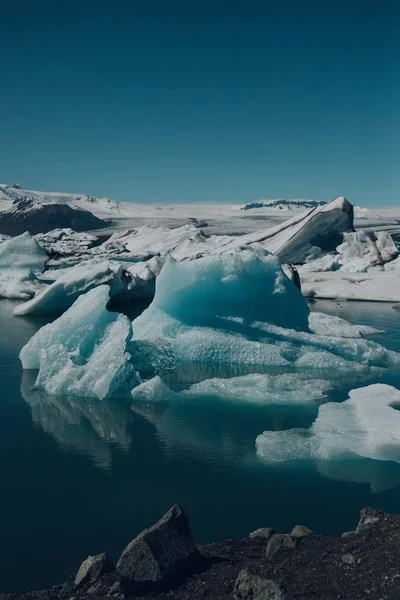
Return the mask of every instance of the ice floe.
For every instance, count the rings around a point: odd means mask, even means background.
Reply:
[[[324,397],[331,386],[328,381],[320,379],[312,379],[302,378],[299,373],[289,373],[279,375],[253,374],[237,377],[208,379],[192,385],[186,390],[180,393],[181,397],[189,398],[197,396],[211,396],[232,401],[244,401],[259,404],[305,404]]]
[[[283,431],[267,431],[257,437],[256,444],[257,453],[262,459],[273,463],[296,460],[331,461],[350,460],[359,457],[377,460],[400,462],[400,391],[390,385],[375,384],[365,387],[352,390],[347,401],[340,403],[327,403],[320,406],[317,418],[310,429],[294,429]]]

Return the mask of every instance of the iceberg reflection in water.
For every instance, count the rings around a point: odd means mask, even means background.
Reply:
[[[366,379],[358,373],[347,377],[347,381],[327,380],[327,373],[319,373],[321,379],[310,380],[304,372],[296,374],[264,374],[269,379],[283,379],[284,384],[280,392],[272,391],[269,403],[259,403],[256,386],[262,375],[257,374],[254,389],[255,402],[251,403],[239,386],[235,397],[235,381],[254,377],[240,367],[231,365],[223,370],[194,364],[188,366],[183,375],[182,371],[171,373],[169,383],[175,390],[168,401],[151,403],[134,402],[128,397],[116,397],[105,399],[47,395],[34,387],[36,371],[23,371],[20,393],[30,406],[33,421],[54,438],[65,449],[90,457],[96,466],[112,471],[113,450],[128,453],[132,446],[139,457],[149,449],[149,442],[164,454],[167,460],[174,460],[176,454],[185,453],[206,464],[239,464],[250,471],[261,468],[263,462],[255,456],[255,440],[263,431],[280,432],[284,436],[287,430],[300,427],[308,429],[316,419],[321,402],[345,400],[349,388]],[[267,478],[269,469],[282,469],[282,476],[294,470],[316,472],[329,479],[358,483],[368,483],[375,492],[387,489],[400,483],[400,465],[361,458],[352,460],[314,461],[290,461],[286,464],[264,466]],[[151,426],[154,434],[146,438],[146,448],[140,437],[136,439],[133,433],[133,423],[145,419]],[[294,400],[290,384],[292,377],[296,378],[297,387],[304,380],[306,395],[310,395],[315,380],[315,398]],[[322,376],[328,390],[320,395]],[[223,379],[234,375],[235,379]],[[176,378],[181,374],[183,381]],[[226,386],[220,387],[225,380]]]
[[[60,396],[48,395],[37,389],[33,388],[37,375],[36,371],[23,371],[21,385],[21,393],[26,402],[30,405],[33,421],[40,426],[47,433],[54,437],[60,445],[91,457],[97,466],[108,469],[111,467],[111,445],[115,445],[119,450],[128,451],[132,442],[128,427],[133,418],[133,414],[126,402],[119,402],[114,398],[112,403],[94,398],[86,398],[70,396]]]

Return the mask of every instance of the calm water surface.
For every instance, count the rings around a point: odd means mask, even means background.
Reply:
[[[47,319],[12,317],[13,302],[0,301],[0,470],[1,476],[0,513],[2,517],[0,556],[0,592],[15,592],[49,586],[63,581],[87,555],[107,551],[114,561],[126,544],[145,527],[151,525],[174,503],[181,503],[188,511],[194,536],[200,542],[243,537],[256,528],[269,525],[284,533],[300,522],[321,533],[336,534],[355,527],[360,507],[369,506],[400,512],[400,464],[366,460],[318,465],[270,466],[255,457],[255,439],[263,430],[309,427],[317,415],[318,403],[297,407],[262,407],[204,397],[189,402],[175,399],[167,406],[131,410],[131,403],[123,398],[100,402],[69,398],[51,398],[32,392],[35,375],[22,372],[18,357],[21,348]],[[372,325],[386,331],[372,338],[389,348],[400,352],[400,313],[389,304],[320,301],[312,304],[312,309],[337,315],[356,323]],[[327,399],[338,401],[346,400],[348,389],[377,381],[400,387],[400,375],[398,371],[353,383],[338,383]]]

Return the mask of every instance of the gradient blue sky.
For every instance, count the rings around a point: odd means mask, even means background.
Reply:
[[[400,129],[399,124],[400,88],[400,4],[397,0],[273,1],[107,0],[0,0],[0,137],[1,141],[0,182],[18,181],[25,188],[104,195],[114,199],[150,202],[215,201],[245,202],[272,197],[308,197],[325,200],[343,194],[356,204],[381,206],[399,204]]]

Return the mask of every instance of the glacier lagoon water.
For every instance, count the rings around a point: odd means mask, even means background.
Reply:
[[[325,463],[319,466],[303,464],[267,465],[255,456],[255,439],[263,430],[309,427],[317,414],[319,402],[298,406],[261,406],[248,403],[220,401],[212,397],[197,397],[189,401],[174,399],[167,405],[131,409],[131,403],[122,397],[111,401],[49,397],[31,391],[35,376],[28,372],[23,373],[18,358],[20,349],[47,318],[12,317],[13,302],[0,301],[0,445],[2,540],[0,551],[0,591],[20,591],[49,586],[64,580],[87,555],[107,551],[113,560],[136,534],[159,518],[173,503],[179,502],[187,509],[194,535],[199,542],[205,543],[229,537],[243,537],[256,527],[271,526],[284,533],[300,522],[318,532],[335,535],[355,527],[359,508],[373,506],[397,512],[400,499],[400,465],[396,463],[364,460]],[[400,313],[389,304],[319,301],[312,304],[312,309],[340,316],[352,322],[374,326],[386,332],[372,338],[392,350],[400,351]],[[400,371],[394,371],[353,382],[338,380],[328,400],[344,401],[350,388],[380,381],[400,388]],[[176,386],[203,378],[205,374],[186,368]],[[232,366],[205,376],[227,376],[245,374]]]

